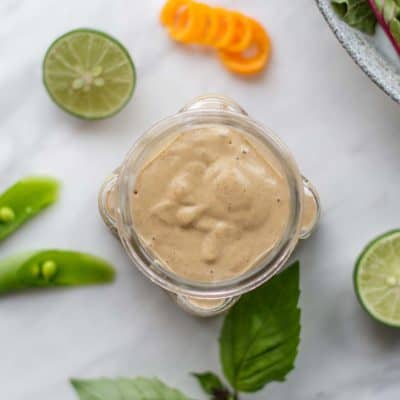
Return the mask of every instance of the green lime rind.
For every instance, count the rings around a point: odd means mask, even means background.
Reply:
[[[400,230],[396,229],[385,233],[377,237],[366,246],[356,261],[353,277],[355,292],[359,302],[366,312],[374,319],[389,327],[400,328]]]
[[[89,120],[96,120],[108,118],[115,115],[121,111],[132,98],[136,84],[136,71],[134,63],[127,49],[116,39],[104,32],[87,28],[80,28],[68,32],[58,38],[51,44],[46,53],[43,62],[42,69],[44,86],[52,100],[62,109],[66,112],[78,118]],[[96,41],[99,43],[105,44],[114,51],[114,56],[123,61],[124,65],[114,65],[114,69],[117,70],[121,67],[125,67],[125,76],[119,76],[116,72],[108,81],[107,76],[104,76],[102,88],[91,84],[92,90],[97,92],[88,100],[89,94],[84,92],[84,88],[74,84],[81,76],[83,70],[92,70],[99,67],[90,59],[91,55],[89,49],[86,54],[83,49],[79,49],[86,59],[86,64],[82,66],[83,62],[72,65],[71,59],[71,55],[76,54],[76,49],[72,49],[68,46],[75,35],[81,35],[86,33],[89,41]],[[51,67],[50,63],[54,61],[53,57],[62,45],[67,46],[70,53],[63,53],[62,56],[68,55],[67,60],[68,66],[59,65],[58,70]],[[65,98],[67,89],[71,99],[81,103],[86,96],[87,103],[94,99],[97,104],[91,104],[91,110],[87,110],[83,105],[81,107],[68,104]],[[98,103],[101,97],[104,103],[113,99],[114,104],[101,107]],[[80,67],[81,69],[79,74],[75,69]],[[111,60],[107,62],[113,67]],[[120,98],[115,99],[122,92]],[[61,78],[57,79],[57,74]],[[110,82],[115,87],[111,87]],[[77,92],[82,89],[80,93]]]

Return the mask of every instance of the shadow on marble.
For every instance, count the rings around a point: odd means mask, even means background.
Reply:
[[[363,335],[367,336],[367,339],[382,351],[387,352],[392,352],[396,350],[400,350],[400,329],[388,326],[387,326],[375,320],[371,317],[363,310],[360,307],[360,312],[357,314],[356,321],[358,328],[362,330]]]
[[[338,384],[333,388],[328,388],[326,391],[320,392],[310,398],[311,397],[302,397],[297,400],[393,400],[398,398],[398,371],[400,367],[400,363],[393,363],[392,365],[386,366],[383,368],[376,367],[371,369],[366,373],[357,377],[356,379]]]
[[[109,135],[113,134],[116,138],[119,131],[135,126],[136,115],[139,111],[135,111],[135,107],[130,107],[130,104],[118,114],[109,118],[101,120],[88,120],[80,119],[66,113],[61,110],[59,112],[59,118],[64,120],[65,123],[69,124],[73,133],[81,135],[84,134],[89,134],[99,136]]]

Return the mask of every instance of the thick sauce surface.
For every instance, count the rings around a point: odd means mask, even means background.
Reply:
[[[207,282],[229,279],[246,272],[262,256],[272,249],[281,238],[286,228],[290,213],[288,184],[273,155],[268,153],[262,144],[251,141],[242,133],[223,126],[212,126],[181,133],[143,166],[137,177],[131,204],[135,229],[141,240],[153,255],[162,261],[167,267],[178,275],[191,280]]]

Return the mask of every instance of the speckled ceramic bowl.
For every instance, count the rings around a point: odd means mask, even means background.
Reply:
[[[324,17],[339,41],[354,60],[369,77],[396,102],[400,103],[400,58],[392,47],[390,41],[385,35],[382,29],[378,29],[374,36],[370,37],[359,32],[346,25],[333,11],[330,0],[315,0]]]

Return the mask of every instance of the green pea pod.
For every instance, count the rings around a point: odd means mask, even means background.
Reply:
[[[72,251],[58,250],[41,250],[41,251],[22,253],[0,261],[0,294],[11,292],[23,289],[34,288],[99,284],[110,282],[114,279],[115,273],[113,267],[103,259],[87,254]]]
[[[0,241],[4,239],[20,227],[24,223],[36,215],[43,209],[56,201],[58,197],[59,187],[59,183],[55,179],[46,177],[28,177],[19,181],[12,186],[0,195]]]

